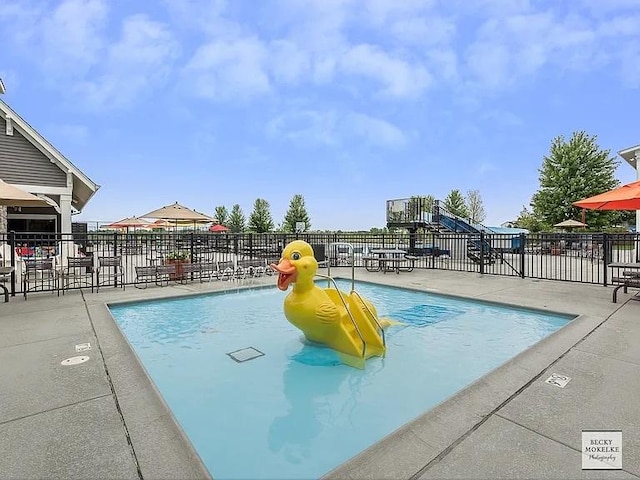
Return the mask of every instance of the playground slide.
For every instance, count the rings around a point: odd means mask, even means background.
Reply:
[[[326,292],[338,309],[345,313],[341,317],[341,324],[333,343],[333,347],[339,354],[341,361],[349,366],[364,369],[366,359],[376,356],[384,356],[385,348],[381,333],[372,315],[376,315],[375,307],[364,300],[355,292],[349,294],[327,287]],[[349,312],[345,311],[343,300],[346,304]]]

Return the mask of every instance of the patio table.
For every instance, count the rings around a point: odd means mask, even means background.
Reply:
[[[405,271],[409,272],[413,270],[413,259],[409,259],[406,257],[407,251],[399,249],[374,249],[370,251],[373,256],[365,257],[365,268],[369,271],[381,271],[385,273],[388,271],[395,271],[398,275],[401,271]],[[377,267],[371,267],[368,263],[377,263]],[[404,266],[407,262],[411,262],[408,266]]]
[[[616,303],[617,292],[620,288],[624,288],[624,292],[627,293],[627,287],[640,288],[640,262],[615,262],[608,264],[609,267],[618,269],[622,269],[622,276],[612,277],[612,282],[619,284],[614,290],[613,295],[613,302]],[[640,297],[633,296],[635,297],[631,297],[632,300],[640,301]]]

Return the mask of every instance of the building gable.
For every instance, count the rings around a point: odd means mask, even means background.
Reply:
[[[67,187],[67,175],[58,165],[54,163],[20,133],[14,127],[12,135],[7,135],[6,121],[0,117],[0,178],[9,183],[27,185],[38,185],[56,187]]]

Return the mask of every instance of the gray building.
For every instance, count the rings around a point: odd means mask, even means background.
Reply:
[[[38,207],[28,208],[0,207],[0,233],[12,230],[23,232],[53,232],[71,233],[72,215],[81,211],[96,192],[99,187],[5,103],[0,99],[0,178],[6,182],[42,198],[49,203],[50,207]]]

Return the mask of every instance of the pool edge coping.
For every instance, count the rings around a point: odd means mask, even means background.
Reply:
[[[106,302],[87,306],[88,314],[93,325],[109,378],[112,384],[115,397],[124,422],[127,435],[135,459],[143,478],[209,479],[213,478],[200,456],[168,405],[140,359],[113,317]],[[150,427],[160,435],[152,439],[148,438]],[[171,476],[168,472],[176,473]]]
[[[539,377],[552,365],[590,333],[607,320],[612,313],[603,318],[548,309],[524,306],[470,296],[448,294],[424,287],[406,285],[401,287],[377,281],[356,279],[360,282],[405,289],[447,297],[507,307],[571,317],[566,325],[489,372],[348,460],[325,474],[320,478],[362,478],[362,468],[365,463],[368,470],[373,468],[376,477],[399,476],[410,478],[420,475],[425,468],[486,421],[489,416]],[[186,472],[199,472],[194,478],[213,478],[133,349],[110,312],[109,306],[184,298],[206,295],[225,294],[246,290],[268,288],[268,285],[229,285],[222,289],[188,292],[165,291],[154,297],[103,302],[88,305],[90,316],[101,327],[95,329],[102,349],[103,335],[111,341],[120,341],[120,350],[112,345],[107,348],[110,355],[103,353],[108,370],[118,378],[120,394],[138,396],[137,402],[150,398],[162,412],[160,416],[169,430],[175,430],[177,435],[167,439],[164,448],[179,448]],[[453,432],[450,426],[445,425],[437,418],[446,418],[455,410],[459,411],[466,405],[472,405],[490,392],[490,405],[475,406],[471,418],[465,420],[462,432],[452,438],[434,443],[430,434],[437,426]],[[132,365],[145,380],[144,388],[121,380],[131,375],[123,370],[124,365],[113,365],[111,355],[118,356],[122,354],[129,358],[128,367]],[[137,435],[145,436],[142,427],[135,418],[135,407],[130,411],[123,405],[122,413],[129,429]],[[390,463],[388,456],[379,454],[381,450],[397,452],[406,447],[411,453],[402,465],[398,465],[397,457]],[[160,469],[156,458],[152,466],[140,466],[163,472],[162,477],[167,477],[166,472],[175,470],[176,465],[172,462],[165,471]],[[514,373],[519,377],[515,386],[505,380]],[[416,441],[427,456],[415,455]],[[134,451],[146,453],[142,444],[133,444]],[[350,280],[341,275],[335,275],[335,279]],[[520,363],[534,362],[524,369]],[[560,346],[553,346],[559,338],[563,341]],[[535,367],[540,369],[532,375],[530,370]],[[551,352],[539,353],[548,348]],[[175,478],[191,478],[181,475]],[[416,464],[417,456],[421,460]]]
[[[353,478],[392,478],[419,478],[433,462],[437,462],[484,423],[501,408],[536,381],[543,381],[551,368],[573,348],[604,323],[614,312],[604,318],[583,314],[579,315],[562,327],[492,370],[359,453],[321,477],[322,480]],[[420,449],[421,454],[390,458],[390,453]]]

